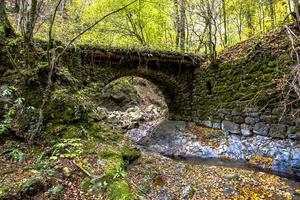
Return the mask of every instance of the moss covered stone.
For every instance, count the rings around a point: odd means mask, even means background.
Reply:
[[[136,160],[141,156],[141,154],[140,150],[139,150],[135,148],[122,147],[124,148],[121,149],[122,156],[124,161],[129,161],[127,162],[131,163]]]
[[[127,182],[125,181],[116,181],[108,186],[107,191],[109,198],[113,200],[132,200],[134,199],[129,186]]]
[[[113,129],[102,123],[93,123],[89,128],[89,135],[93,137],[101,140],[102,141],[106,141],[110,142],[114,141],[116,142],[121,140],[124,138],[123,134],[118,131]]]

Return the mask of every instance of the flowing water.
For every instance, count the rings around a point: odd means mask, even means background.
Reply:
[[[260,172],[261,171],[287,178],[287,183],[292,186],[300,189],[300,144],[296,144],[285,140],[276,140],[271,138],[259,136],[255,136],[244,138],[237,135],[226,135],[220,130],[198,127],[202,132],[198,133],[191,129],[196,124],[180,121],[170,121],[160,117],[160,112],[156,111],[156,108],[146,109],[142,109],[135,107],[122,112],[118,111],[108,112],[108,118],[124,131],[128,137],[132,139],[141,150],[155,152],[178,161],[188,163],[193,165],[220,166],[230,168],[237,168]],[[262,158],[263,163],[251,163],[252,158],[258,155]],[[206,132],[210,133],[207,137]],[[201,136],[206,134],[206,137]],[[271,166],[269,162],[272,162]]]
[[[133,139],[141,150],[155,152],[159,153],[179,162],[187,163],[193,165],[218,166],[230,168],[235,168],[268,173],[277,175],[286,178],[286,183],[295,188],[300,188],[300,175],[283,167],[275,167],[271,168],[264,165],[256,164],[251,164],[244,158],[245,157],[237,154],[243,154],[242,149],[235,149],[240,147],[234,143],[244,143],[259,142],[264,143],[265,138],[261,138],[257,141],[247,140],[243,142],[240,138],[233,136],[223,136],[211,139],[212,141],[225,139],[233,140],[231,137],[235,138],[233,146],[226,147],[221,144],[218,148],[222,149],[222,152],[218,149],[212,150],[211,146],[206,144],[206,145],[199,143],[199,138],[195,137],[195,134],[186,128],[188,123],[184,122],[161,120],[156,120],[158,121],[149,122],[142,124],[137,127],[127,131],[127,135]],[[274,163],[279,162],[283,162],[285,161],[277,160],[274,157]],[[276,146],[278,141],[271,145]],[[260,147],[256,146],[258,152]],[[269,140],[267,144],[270,144]],[[279,148],[278,151],[282,151]],[[282,145],[282,143],[278,142]]]

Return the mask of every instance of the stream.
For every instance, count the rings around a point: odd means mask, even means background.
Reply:
[[[300,188],[300,144],[289,140],[278,140],[267,137],[259,136],[243,137],[239,135],[227,135],[220,130],[202,127],[191,122],[175,121],[171,121],[161,117],[161,111],[156,107],[152,105],[145,108],[131,107],[124,111],[105,111],[108,116],[108,121],[121,129],[126,135],[132,139],[140,150],[145,151],[158,153],[177,161],[195,165],[219,166],[231,168],[247,169],[248,170],[273,174],[286,178],[288,184]]]

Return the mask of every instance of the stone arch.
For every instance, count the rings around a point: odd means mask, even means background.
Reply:
[[[196,67],[200,65],[201,58],[186,54],[163,52],[151,52],[131,51],[113,50],[109,51],[99,48],[89,48],[85,50],[77,52],[71,51],[62,58],[65,65],[70,66],[69,69],[74,76],[81,80],[85,84],[92,82],[100,82],[103,87],[116,79],[127,76],[134,76],[143,78],[151,82],[161,90],[165,97],[169,112],[169,118],[180,120],[190,120],[192,113],[193,92],[194,72]]]
[[[151,70],[145,71],[139,70],[137,71],[131,71],[133,72],[128,71],[124,71],[124,73],[116,74],[109,79],[106,80],[103,87],[105,87],[112,82],[121,78],[130,76],[142,78],[150,82],[158,88],[162,93],[168,107],[168,111],[170,116],[171,116],[175,113],[178,108],[175,101],[177,97],[176,98],[176,93],[178,92],[180,88],[178,88],[178,83],[175,79],[171,77],[165,76],[165,74],[155,73],[157,72],[151,72]]]

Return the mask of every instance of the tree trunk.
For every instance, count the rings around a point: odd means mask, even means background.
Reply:
[[[19,13],[20,5],[20,0],[15,0],[14,11],[15,13]]]
[[[293,0],[293,4],[296,15],[296,20],[299,30],[300,28],[300,9],[299,0]]]
[[[14,31],[9,21],[5,10],[6,8],[5,4],[5,0],[0,0],[0,34],[1,36],[3,32],[4,33],[4,37],[14,37],[15,35]]]
[[[211,11],[210,4],[208,1],[206,5],[207,12],[206,23],[208,27],[207,38],[208,36],[208,40],[209,56],[210,60],[214,60],[214,52],[213,41],[212,24],[212,15]]]
[[[186,21],[185,17],[186,19],[186,14],[185,9],[186,11],[185,3],[186,3],[185,1],[187,0],[181,0],[181,4],[180,8],[181,6],[180,13],[180,49],[181,51],[185,51],[185,40],[186,36],[185,29]]]
[[[26,14],[26,18],[24,30],[24,40],[25,44],[29,44],[30,43],[33,36],[33,32],[36,20],[37,6],[37,0],[28,0],[28,2]]]
[[[19,0],[19,8],[18,15],[16,23],[16,32],[20,33],[20,31],[23,35],[24,31],[23,23],[25,16],[24,17],[25,12],[25,0]]]
[[[290,14],[290,13],[294,12],[292,10],[291,1],[289,0],[287,0],[288,10],[287,9],[287,14],[289,17],[287,17],[288,22],[290,22]]]
[[[180,30],[180,26],[179,11],[179,7],[178,0],[174,0],[175,11],[176,17],[175,21],[176,37],[176,47],[178,50],[179,44]]]
[[[228,42],[227,29],[227,17],[226,13],[227,15],[226,10],[226,0],[222,0],[222,4],[223,18],[224,34],[224,42],[225,46],[226,46]]]
[[[269,0],[270,15],[271,19],[272,28],[276,27],[275,26],[275,19],[276,15],[275,17],[274,3],[273,0]]]
[[[250,6],[247,8],[246,15],[247,26],[249,30],[249,31],[247,36],[249,37],[253,36],[254,32],[255,33],[254,29],[253,20],[253,14],[251,9]]]

